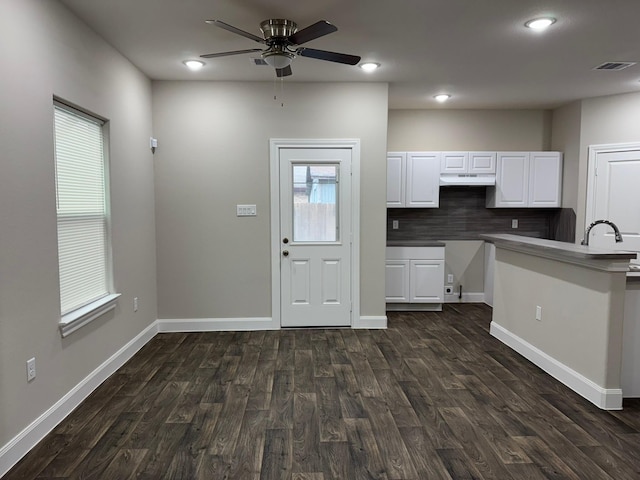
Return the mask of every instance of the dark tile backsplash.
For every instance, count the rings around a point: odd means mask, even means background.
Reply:
[[[575,215],[571,209],[513,209],[485,208],[486,187],[446,187],[440,189],[440,207],[436,209],[419,209],[409,208],[387,209],[387,241],[418,240],[476,240],[479,234],[490,233],[506,233],[573,242],[575,233]],[[511,229],[511,219],[518,219],[518,229]],[[392,230],[392,220],[399,220],[399,229]]]

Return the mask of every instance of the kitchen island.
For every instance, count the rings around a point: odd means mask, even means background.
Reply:
[[[627,275],[630,260],[636,257],[636,253],[619,250],[610,250],[522,236],[503,234],[480,236],[486,241],[493,243],[496,248],[494,280],[493,314],[490,333],[563,383],[599,407],[605,409],[621,409],[623,396],[621,382],[624,304]]]

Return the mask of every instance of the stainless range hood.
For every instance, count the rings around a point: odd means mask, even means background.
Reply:
[[[495,175],[487,174],[442,174],[440,177],[440,186],[495,186]]]

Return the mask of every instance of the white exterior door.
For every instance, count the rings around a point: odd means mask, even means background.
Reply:
[[[600,219],[610,220],[617,225],[623,235],[623,243],[616,244],[612,229],[606,225],[598,225],[592,229],[589,241],[590,245],[623,250],[640,252],[640,189],[637,184],[640,177],[640,144],[633,149],[628,147],[620,147],[608,149],[600,147],[592,151],[590,155],[590,183],[591,189],[586,221],[587,226],[593,221]],[[639,259],[634,259],[632,263],[638,263]]]
[[[351,325],[351,163],[352,150],[348,148],[279,148],[280,199],[280,243],[276,246],[280,251],[281,327],[326,327]]]

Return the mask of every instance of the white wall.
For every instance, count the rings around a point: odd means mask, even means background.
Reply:
[[[57,2],[37,0],[1,0],[0,5],[0,62],[3,72],[0,76],[0,387],[0,449],[108,358],[156,319],[154,195],[152,157],[148,148],[148,139],[151,134],[151,86],[147,78]],[[53,94],[63,98],[110,120],[112,229],[115,284],[122,297],[116,310],[63,340],[57,328],[60,320],[53,148]],[[31,357],[36,357],[37,379],[27,384],[25,363]],[[133,296],[140,298],[140,310],[134,314],[132,309]]]
[[[579,182],[579,205],[576,234],[581,238],[585,225],[588,168],[588,147],[592,145],[618,143],[640,142],[640,92],[630,94],[618,95],[582,100],[581,147],[580,153],[581,163]]]
[[[545,353],[561,364],[573,370],[603,389],[620,389],[622,328],[625,282],[624,272],[611,272],[509,250],[502,248],[498,244],[496,251],[493,322]],[[535,319],[537,306],[541,307],[541,321]]]
[[[565,208],[572,208],[576,213],[578,210],[578,197],[580,173],[580,127],[582,112],[582,102],[574,102],[553,111],[552,122],[552,150],[563,152],[563,173],[562,196],[562,206]],[[581,227],[575,230],[580,231]]]
[[[159,317],[176,319],[193,318],[250,318],[271,316],[271,259],[269,201],[269,138],[359,138],[361,142],[361,314],[367,316],[385,315],[384,292],[384,272],[386,177],[387,84],[323,84],[284,82],[283,92],[284,107],[273,99],[274,87],[273,83],[177,82],[153,82],[154,130],[160,144],[155,155]],[[257,204],[258,217],[236,218],[236,204]]]
[[[389,110],[389,124],[388,139],[389,151],[492,150],[514,151],[523,150],[546,150],[550,149],[551,113],[545,110],[434,110]]]

